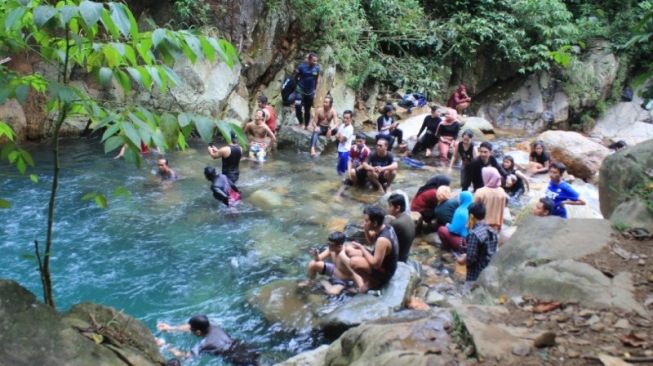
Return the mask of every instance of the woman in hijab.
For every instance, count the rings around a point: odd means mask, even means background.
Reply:
[[[440,162],[445,166],[449,165],[448,153],[451,148],[456,148],[456,144],[459,132],[460,132],[460,125],[457,120],[458,118],[458,113],[453,109],[449,108],[443,121],[439,124],[437,133],[438,137],[438,141],[437,145],[439,150]]]
[[[419,188],[410,205],[410,210],[414,212],[418,212],[422,215],[417,228],[421,228],[423,222],[430,224],[434,217],[433,209],[438,205],[437,194],[438,188],[442,186],[450,186],[450,178],[445,175],[436,175],[428,180],[423,186]]]
[[[475,192],[474,202],[481,202],[485,205],[486,213],[485,222],[499,232],[503,223],[503,215],[506,202],[508,197],[501,185],[502,181],[502,177],[496,168],[492,167],[486,167],[482,169],[482,175],[484,186]]]
[[[462,191],[459,196],[459,206],[455,211],[451,223],[441,226],[438,230],[438,234],[444,247],[452,250],[456,252],[465,252],[466,248],[464,240],[468,233],[467,225],[469,217],[468,209],[473,200],[473,195],[468,191]]]

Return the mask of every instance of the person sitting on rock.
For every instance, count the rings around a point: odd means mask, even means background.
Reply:
[[[399,246],[396,234],[392,226],[384,224],[385,216],[385,212],[380,206],[369,206],[364,211],[364,216],[363,227],[366,239],[369,244],[374,246],[371,252],[359,242],[352,242],[351,246],[346,249],[346,254],[349,259],[347,264],[354,274],[354,280],[360,292],[365,293],[370,289],[379,289],[387,284],[393,276],[397,267],[399,252]]]
[[[349,182],[346,182],[353,186],[357,185],[364,185],[366,181],[367,171],[362,167],[370,154],[370,149],[366,145],[366,136],[360,131],[356,136],[355,144],[351,148],[349,152],[348,177]]]
[[[311,120],[310,127],[312,131],[310,146],[310,155],[314,157],[317,155],[316,148],[318,142],[319,136],[324,135],[328,139],[337,132],[336,128],[338,125],[337,113],[333,107],[333,98],[329,96],[326,96],[323,101],[323,107],[316,110]]]
[[[478,150],[478,157],[474,158],[468,166],[467,169],[467,173],[463,176],[464,178],[461,186],[462,190],[468,190],[471,184],[473,186],[474,192],[484,186],[482,175],[482,170],[484,167],[491,166],[497,169],[503,178],[508,175],[492,154],[492,144],[486,141],[481,143]]]
[[[231,338],[222,328],[211,323],[206,315],[195,315],[186,324],[175,326],[162,322],[157,324],[157,329],[162,332],[170,332],[179,331],[186,332],[190,331],[194,335],[203,338],[200,342],[193,347],[190,352],[183,352],[173,347],[169,350],[176,357],[184,358],[189,357],[197,357],[204,354],[208,354],[222,357],[228,362],[234,365],[241,365],[246,366],[253,365],[257,365],[260,354],[249,346],[239,340]]]
[[[550,165],[549,171],[550,181],[545,196],[554,202],[554,207],[551,215],[567,218],[567,211],[564,205],[585,205],[586,203],[579,196],[578,192],[571,187],[571,185],[561,180],[566,170],[566,166],[558,161]]]
[[[410,210],[413,212],[419,212],[420,216],[417,225],[421,232],[422,226],[425,225],[429,227],[434,217],[434,210],[438,203],[437,194],[440,187],[450,185],[450,178],[445,175],[436,175],[428,180],[423,186],[419,188],[411,202]]]
[[[457,140],[460,129],[460,125],[458,121],[458,114],[455,109],[448,108],[443,121],[439,124],[437,132],[438,140],[437,144],[438,148],[440,161],[443,166],[449,166],[449,152],[451,148],[455,151],[457,144]]]
[[[225,174],[217,174],[215,168],[206,166],[204,170],[204,174],[206,179],[211,182],[210,188],[215,199],[227,206],[232,206],[240,200],[240,194],[238,189]]]
[[[442,226],[451,223],[455,212],[459,205],[459,201],[457,197],[451,197],[451,189],[447,186],[442,186],[437,190],[436,196],[438,203],[433,211],[433,215],[435,220],[435,232]]]
[[[448,101],[446,107],[455,109],[458,113],[462,115],[465,109],[469,107],[471,103],[471,98],[467,93],[466,86],[461,83],[451,96]]]
[[[531,152],[529,156],[529,165],[528,172],[530,175],[534,175],[549,172],[550,159],[549,154],[546,152],[543,141],[538,141],[533,144],[531,148]]]
[[[483,203],[486,213],[485,219],[487,224],[500,233],[503,222],[504,209],[506,204],[507,195],[501,186],[501,176],[495,167],[486,167],[482,169],[482,175],[485,186],[474,192],[474,203]]]
[[[467,226],[469,218],[469,214],[468,209],[472,203],[473,199],[473,194],[467,191],[462,191],[459,196],[459,206],[455,211],[451,223],[446,225],[441,226],[438,230],[438,235],[444,248],[449,249],[455,252],[465,252],[465,237],[467,236],[468,232]]]
[[[551,215],[554,209],[555,203],[549,198],[544,197],[540,198],[533,208],[532,213],[535,216],[543,217]]]
[[[431,114],[425,117],[421,127],[417,135],[417,141],[412,151],[412,155],[416,155],[423,150],[426,150],[425,157],[430,157],[432,153],[433,148],[437,142],[437,137],[436,135],[438,127],[442,120],[441,117],[441,110],[435,105],[431,107]],[[422,132],[425,132],[421,138]]]
[[[311,284],[315,279],[318,273],[328,276],[328,281],[321,282],[327,294],[333,296],[339,295],[343,290],[352,284],[353,276],[352,272],[343,261],[344,257],[340,255],[344,248],[345,236],[343,232],[335,231],[330,234],[328,238],[328,248],[321,252],[316,248],[311,248],[311,254],[313,257],[308,266],[308,274],[309,280],[300,284],[302,287]]]
[[[273,143],[277,141],[274,133],[265,123],[265,111],[260,109],[255,112],[254,121],[247,123],[244,129],[244,132],[248,137],[250,148],[249,155],[250,159],[261,162],[265,161],[265,159],[267,152],[268,142],[267,138],[269,137]]]
[[[389,146],[388,149],[392,150],[394,143],[396,137],[398,145],[402,145],[403,131],[398,128],[398,123],[393,116],[394,112],[394,107],[390,104],[386,104],[382,110],[382,114],[377,120],[377,128],[378,132],[376,138],[377,141],[382,138],[388,141]]]
[[[399,250],[398,261],[403,262],[407,261],[412,244],[415,237],[415,225],[412,218],[406,211],[406,199],[402,194],[394,193],[388,197],[388,213],[392,219],[391,219],[390,224],[395,231],[398,241]]]
[[[514,158],[511,156],[505,156],[502,161],[502,165],[504,169],[508,175],[504,179],[503,187],[505,191],[512,200],[516,200],[530,188],[528,182],[528,178],[515,167]]]
[[[388,150],[389,142],[385,139],[382,138],[377,140],[376,149],[369,157],[367,162],[362,163],[362,167],[366,172],[369,180],[380,194],[391,191],[391,185],[395,177],[398,166],[397,162],[394,161],[394,156]]]
[[[458,262],[462,264],[466,263],[467,267],[466,282],[465,288],[469,288],[471,283],[477,280],[481,273],[489,264],[493,256],[497,252],[498,238],[498,234],[492,227],[484,222],[486,211],[483,203],[475,203],[469,207],[470,222],[469,225],[469,232],[465,239],[466,245],[466,253],[458,258]]]

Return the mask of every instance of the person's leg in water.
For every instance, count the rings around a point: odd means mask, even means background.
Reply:
[[[304,110],[304,125],[306,129],[310,121],[311,115],[311,109],[313,105],[314,101],[314,94],[310,94],[312,95],[303,95],[302,98],[302,103]]]
[[[310,152],[311,156],[316,156],[317,154],[315,148],[316,148],[318,139],[320,135],[326,135],[329,129],[328,126],[316,126],[315,130],[311,136],[311,148]]]
[[[379,173],[377,173],[372,170],[368,171],[367,172],[367,178],[372,184],[377,191],[378,193],[383,194],[385,193],[383,186],[381,182],[382,179]]]
[[[391,191],[391,185],[396,175],[395,171],[391,170],[382,173],[379,180],[382,184],[384,188],[384,191],[387,193]]]
[[[344,175],[347,171],[348,164],[349,158],[349,151],[344,151],[346,152],[338,152],[338,153],[337,174],[340,176]]]
[[[318,273],[323,274],[326,268],[326,262],[322,261],[311,260],[307,268],[308,280],[300,282],[299,285],[303,287],[314,283],[316,277]]]

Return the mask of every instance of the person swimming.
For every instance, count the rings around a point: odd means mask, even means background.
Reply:
[[[211,186],[210,188],[213,193],[214,198],[228,206],[232,206],[236,202],[240,201],[240,193],[238,189],[229,179],[226,175],[217,173],[215,168],[206,166],[204,170],[205,178],[211,182]]]

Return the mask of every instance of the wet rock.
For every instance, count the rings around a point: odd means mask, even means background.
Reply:
[[[262,313],[266,320],[272,323],[279,323],[284,329],[302,332],[308,332],[316,327],[320,310],[327,302],[327,298],[324,294],[314,291],[309,287],[299,287],[297,281],[291,280],[280,280],[268,284],[258,289],[248,301],[253,306]]]
[[[303,129],[295,125],[292,126],[284,126],[277,135],[277,146],[281,149],[294,149],[305,152],[310,152],[310,141],[312,132]],[[315,151],[321,152],[324,150],[328,142],[325,136],[319,136]]]
[[[463,119],[463,123],[462,130],[468,129],[479,130],[483,133],[494,133],[494,127],[491,122],[481,117],[467,117]]]
[[[57,313],[51,308],[37,301],[34,295],[13,281],[0,280],[0,341],[0,358],[3,364],[20,366],[25,365],[81,366],[90,365],[110,365],[123,366],[128,363],[142,365],[160,365],[165,362],[158,350],[153,336],[142,323],[112,308],[91,304],[76,305],[67,313],[62,315]],[[104,330],[96,329],[90,317],[91,313],[95,320]],[[113,335],[113,342],[106,336],[108,331]],[[90,340],[89,336],[99,341]]]
[[[564,131],[546,131],[538,136],[538,140],[543,141],[549,152],[553,160],[561,162],[565,164],[569,173],[582,179],[592,179],[599,170],[603,161],[609,155],[609,150],[605,147],[576,132]]]
[[[392,315],[396,311],[400,310],[407,301],[416,285],[418,278],[417,273],[410,266],[400,262],[392,279],[388,285],[381,290],[381,295],[377,297],[374,293],[360,294],[355,296],[349,301],[340,306],[330,313],[324,316],[320,320],[320,326],[329,338],[334,338],[341,334],[346,330],[359,324],[376,320]]]
[[[610,217],[617,206],[624,202],[633,199],[633,191],[636,187],[644,185],[653,179],[647,172],[653,167],[653,140],[649,140],[635,146],[629,147],[606,158],[601,168],[598,182],[601,212],[606,217]]]
[[[274,366],[315,366],[324,365],[325,359],[326,354],[329,349],[329,345],[323,345],[315,349],[304,352],[297,355],[280,363],[278,363]]]
[[[420,318],[404,320],[382,319],[372,323],[367,323],[347,331],[328,348],[324,365],[395,365],[399,366],[420,365],[434,365],[457,364],[455,356],[449,351],[451,340],[447,330],[451,328],[451,317],[448,311],[441,310],[431,313],[421,314]]]
[[[268,210],[276,208],[283,206],[283,200],[282,196],[275,192],[270,190],[264,189],[260,189],[251,194],[248,200],[250,202],[261,209]]]
[[[250,120],[250,111],[248,103],[245,97],[241,96],[235,89],[228,98],[226,103],[226,107],[224,112],[222,116],[223,119],[234,120],[240,124],[246,122]]]
[[[647,231],[651,234],[653,234],[653,213],[642,200],[632,200],[623,202],[617,206],[610,217],[610,221],[619,227],[624,227],[627,229],[643,229]]]
[[[521,343],[516,345],[512,347],[512,352],[514,355],[524,357],[529,355],[531,351],[531,347],[526,344]]]
[[[545,332],[537,337],[533,342],[533,345],[537,348],[553,347],[556,343],[556,334],[552,332]]]
[[[555,217],[540,218],[530,217],[525,220],[510,239],[493,258],[490,264],[482,273],[478,282],[479,288],[472,292],[474,300],[495,299],[504,294],[509,297],[528,294],[540,299],[545,299],[563,302],[581,302],[587,306],[606,307],[616,307],[626,310],[633,310],[641,313],[645,310],[634,298],[634,291],[630,272],[622,272],[611,278],[607,277],[598,269],[578,260],[586,255],[598,252],[609,244],[612,231],[610,222],[606,220],[588,219],[572,219],[566,220]]]
[[[365,243],[366,240],[363,228],[359,224],[353,223],[347,223],[344,228],[344,232],[346,236],[346,241],[356,241],[360,243]]]
[[[636,101],[631,102],[621,102],[609,108],[603,116],[597,122],[592,133],[610,142],[625,141],[629,147],[653,138],[653,124],[644,122],[641,116],[646,114],[644,109]]]
[[[426,302],[431,305],[443,306],[446,302],[447,297],[437,291],[433,290],[430,290],[426,298]]]

